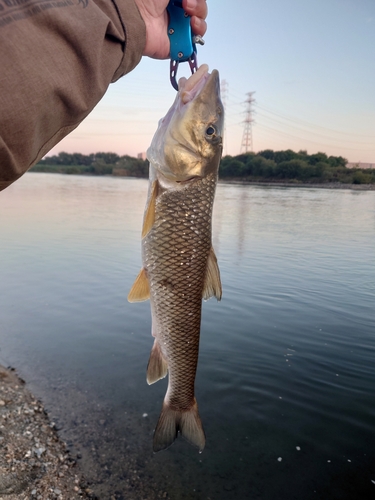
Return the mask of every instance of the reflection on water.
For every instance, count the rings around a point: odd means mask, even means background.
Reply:
[[[99,498],[158,498],[159,493],[173,499],[342,499],[373,498],[375,474],[374,428],[375,352],[375,263],[375,193],[343,190],[272,188],[219,184],[215,203],[214,242],[223,280],[223,300],[204,303],[200,355],[197,378],[197,397],[207,437],[207,447],[201,455],[180,439],[166,452],[152,455],[152,431],[158,417],[166,380],[148,388],[145,379],[145,369],[152,343],[149,304],[127,304],[126,297],[140,266],[140,232],[147,189],[147,180],[29,174],[0,194],[1,274],[0,361],[17,367],[36,393],[43,397],[73,450],[82,452],[82,463]]]

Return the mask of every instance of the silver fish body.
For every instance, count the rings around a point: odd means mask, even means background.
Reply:
[[[223,110],[219,93],[219,78],[216,70],[210,76],[204,66],[190,83],[189,80],[180,82],[180,90],[175,102],[165,119],[160,122],[158,130],[148,151],[150,163],[150,186],[143,227],[142,252],[143,268],[138,276],[128,297],[131,302],[150,298],[152,315],[152,334],[155,338],[147,370],[147,380],[150,385],[169,374],[168,388],[154,436],[154,451],[165,449],[173,443],[179,431],[188,441],[202,450],[205,444],[205,438],[194,393],[195,378],[198,360],[202,299],[215,295],[221,299],[221,283],[216,259],[212,246],[211,227],[212,211],[222,148]]]

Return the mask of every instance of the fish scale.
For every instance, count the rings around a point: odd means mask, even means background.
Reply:
[[[217,178],[213,174],[203,179],[192,182],[179,191],[164,191],[156,201],[156,217],[154,226],[144,240],[144,262],[150,284],[153,314],[158,318],[160,346],[168,365],[169,377],[168,400],[173,408],[181,410],[190,408],[194,403],[194,387],[199,345],[202,293],[208,256],[211,246],[211,219],[213,202]],[[176,214],[185,214],[185,218],[176,217]]]

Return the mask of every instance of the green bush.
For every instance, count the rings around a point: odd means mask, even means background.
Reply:
[[[353,179],[352,182],[354,184],[369,184],[372,182],[372,178],[371,174],[367,174],[360,170],[358,170],[354,172],[352,179]]]

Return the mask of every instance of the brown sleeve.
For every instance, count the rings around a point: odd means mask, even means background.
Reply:
[[[23,174],[65,136],[78,126],[100,100],[110,84],[133,69],[140,61],[146,40],[145,25],[133,0],[0,0],[0,190],[5,188]]]

